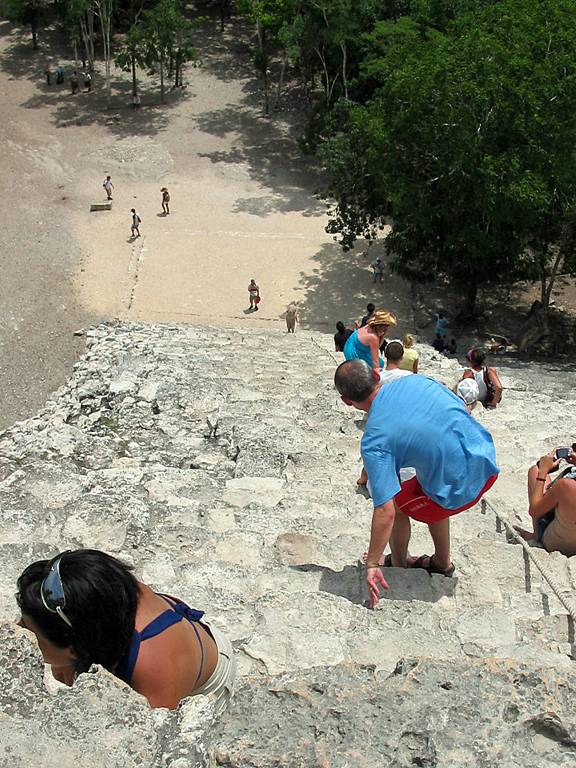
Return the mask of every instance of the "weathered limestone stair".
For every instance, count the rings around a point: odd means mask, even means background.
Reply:
[[[415,570],[385,569],[390,588],[375,611],[368,610],[361,557],[367,545],[372,506],[355,484],[360,468],[359,448],[363,417],[341,403],[333,387],[333,371],[341,358],[332,351],[332,337],[301,330],[294,336],[282,332],[113,323],[90,330],[87,350],[70,381],[37,417],[0,434],[0,505],[2,520],[0,547],[6,571],[0,596],[6,617],[10,615],[15,578],[27,562],[66,548],[98,547],[132,560],[142,580],[202,607],[230,635],[237,650],[240,681],[251,687],[273,675],[307,678],[314,668],[354,664],[391,674],[405,658],[425,658],[466,668],[486,658],[541,665],[571,673],[574,653],[574,628],[566,610],[519,545],[510,544],[491,510],[478,506],[452,520],[453,559],[458,567],[453,580]],[[474,414],[494,433],[504,475],[490,494],[491,502],[514,519],[516,509],[524,514],[523,475],[537,448],[576,430],[573,416],[564,414],[561,395],[551,404],[545,421],[528,440],[523,422],[530,395],[511,373],[504,376],[505,400],[497,412]],[[422,345],[420,370],[451,385],[459,378],[459,366]],[[564,557],[534,550],[570,597],[574,587],[576,566]],[[431,551],[425,526],[414,525],[411,553]]]

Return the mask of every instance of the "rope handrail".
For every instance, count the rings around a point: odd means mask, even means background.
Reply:
[[[517,542],[521,544],[530,560],[531,560],[574,622],[576,622],[576,605],[563,594],[561,589],[556,582],[547,569],[534,555],[531,548],[523,537],[519,535],[510,522],[507,517],[503,516],[496,508],[492,502],[487,499],[482,499],[482,503],[489,507],[496,517],[504,526],[508,532]]]

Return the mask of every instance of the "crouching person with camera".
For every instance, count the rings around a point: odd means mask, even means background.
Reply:
[[[517,530],[526,540],[539,542],[549,552],[558,551],[568,557],[576,554],[576,444],[571,448],[559,448],[541,457],[537,464],[531,467],[528,474],[529,513],[532,519],[533,531]],[[549,475],[559,469],[560,463],[563,459],[570,465],[554,480]]]

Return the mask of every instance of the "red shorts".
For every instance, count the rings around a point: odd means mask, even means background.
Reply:
[[[493,475],[488,480],[476,499],[457,509],[452,510],[441,507],[425,495],[421,486],[416,477],[402,483],[400,492],[395,496],[394,500],[397,506],[404,514],[413,519],[429,524],[435,523],[457,514],[475,505],[486,491],[490,489],[499,475]]]

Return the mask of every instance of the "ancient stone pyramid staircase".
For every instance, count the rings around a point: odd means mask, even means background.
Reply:
[[[491,510],[478,506],[452,520],[454,578],[430,577],[423,571],[386,570],[390,589],[375,611],[368,611],[361,558],[368,540],[372,505],[356,488],[363,415],[343,407],[332,386],[333,372],[342,355],[334,354],[331,336],[299,330],[295,337],[282,332],[112,323],[90,330],[87,349],[72,378],[37,417],[0,435],[1,547],[5,566],[0,595],[5,618],[14,615],[12,596],[17,575],[28,562],[70,548],[97,547],[131,560],[142,580],[202,608],[231,636],[236,649],[241,690],[231,710],[207,731],[206,703],[190,699],[176,715],[149,711],[136,696],[104,675],[57,694],[77,715],[96,755],[117,766],[98,739],[99,727],[108,715],[93,711],[94,729],[80,712],[96,686],[104,699],[122,693],[136,713],[147,756],[137,765],[161,765],[168,755],[188,755],[182,765],[209,765],[215,754],[223,765],[365,765],[382,749],[392,749],[397,765],[449,765],[453,748],[427,738],[405,743],[405,732],[384,734],[363,752],[353,733],[324,736],[324,750],[308,752],[301,733],[264,735],[274,718],[282,719],[277,698],[310,703],[316,686],[325,691],[337,680],[348,724],[356,721],[362,700],[391,673],[409,678],[419,662],[424,679],[452,670],[452,687],[469,676],[507,676],[510,669],[545,667],[573,683],[574,627],[568,612],[520,545],[512,545]],[[539,443],[575,426],[572,414],[562,417],[562,398],[556,398],[540,431],[527,421],[532,396],[520,379],[507,374],[505,401],[497,414],[475,413],[494,433],[503,476],[490,494],[491,503],[511,517],[525,506],[522,487],[527,461]],[[576,563],[535,549],[530,554],[544,563],[568,601],[572,600]],[[575,732],[562,713],[557,731],[538,726],[545,735],[544,762],[553,754],[564,764]],[[458,378],[458,365],[421,346],[421,371],[451,384]],[[37,675],[26,638],[5,627],[5,639]],[[44,729],[39,743],[46,756],[54,745],[73,762],[67,739]],[[414,555],[431,550],[426,527],[415,525],[411,549]],[[328,699],[310,711],[308,726],[332,712]],[[484,694],[461,683],[464,710]],[[0,735],[13,738],[14,720],[0,719]],[[31,708],[38,714],[53,705],[47,695]],[[535,706],[546,712],[547,690]],[[423,701],[418,703],[423,718],[431,718]],[[141,738],[120,730],[121,740]],[[432,702],[439,687],[430,681]],[[30,703],[32,684],[22,696]],[[346,758],[339,756],[347,737]]]

